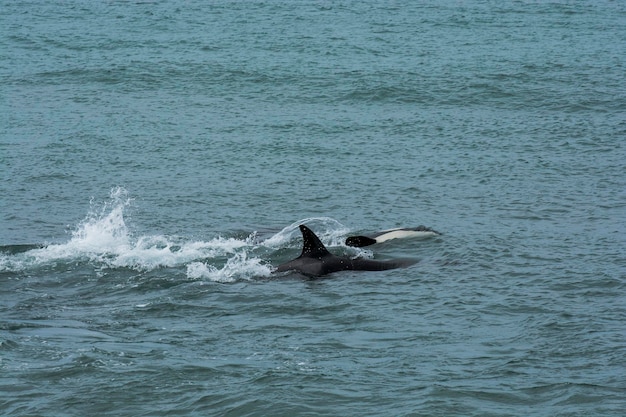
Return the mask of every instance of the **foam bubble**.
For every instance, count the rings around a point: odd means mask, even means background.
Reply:
[[[105,262],[112,267],[125,267],[144,270],[149,270],[161,267],[176,267],[200,259],[213,258],[235,254],[238,249],[247,247],[246,241],[229,238],[225,239],[220,237],[207,242],[203,241],[197,241],[177,243],[170,238],[162,236],[143,236],[133,245],[113,257]]]
[[[241,252],[228,259],[225,265],[220,269],[207,263],[199,262],[194,262],[187,265],[187,277],[190,279],[206,279],[217,282],[232,282],[243,279],[249,279],[252,277],[266,277],[270,275],[272,271],[270,266],[262,263],[261,259],[255,258],[248,258],[246,252]]]

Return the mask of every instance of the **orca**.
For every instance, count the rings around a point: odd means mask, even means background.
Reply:
[[[361,259],[353,259],[346,257],[336,256],[330,253],[313,231],[303,224],[299,226],[303,239],[303,248],[300,256],[288,262],[282,264],[277,267],[274,272],[296,271],[306,276],[317,277],[335,272],[348,270],[379,271],[407,267],[417,262],[416,261],[407,259],[401,259],[388,261],[384,261]]]
[[[401,238],[421,238],[441,235],[441,233],[422,225],[412,228],[399,228],[386,230],[371,236],[352,236],[347,238],[345,242],[346,246],[358,247],[362,247],[384,242],[389,240]]]

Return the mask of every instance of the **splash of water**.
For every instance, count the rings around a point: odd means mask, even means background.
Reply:
[[[69,256],[84,255],[89,256],[103,254],[118,254],[123,253],[131,249],[130,233],[125,221],[124,213],[133,200],[128,197],[127,191],[120,187],[111,190],[110,201],[106,202],[100,210],[96,209],[92,198],[91,202],[92,208],[87,216],[72,233],[72,238],[68,243],[60,245],[52,245],[47,248],[51,250],[58,249]]]
[[[187,277],[190,279],[207,279],[218,282],[232,282],[242,279],[250,279],[250,277],[269,277],[273,269],[268,265],[262,263],[260,259],[254,258],[248,258],[246,252],[241,252],[228,259],[225,265],[220,269],[207,263],[199,262],[194,262],[187,265]]]
[[[325,245],[332,246],[336,246],[343,245],[343,238],[350,230],[336,220],[329,217],[312,217],[297,221],[284,228],[279,232],[262,242],[262,245],[272,248],[276,248],[283,247],[291,241],[300,237],[299,225],[303,224],[311,228],[314,232],[322,241]],[[299,246],[301,243],[297,243]]]
[[[245,277],[250,278],[253,274],[266,275],[270,269],[262,267],[260,259],[248,258],[247,251],[253,249],[254,234],[243,240],[218,237],[208,241],[192,241],[160,235],[144,235],[134,238],[127,225],[125,213],[133,201],[125,189],[119,187],[111,190],[110,199],[100,206],[91,201],[91,208],[86,218],[79,223],[66,243],[54,244],[16,254],[1,254],[0,259],[0,271],[18,271],[56,263],[60,261],[88,261],[96,264],[97,268],[128,268],[141,271],[148,271],[158,268],[190,265],[190,278],[198,277],[226,281],[232,277]],[[211,261],[228,256],[226,265],[220,270],[211,265]],[[214,270],[218,272],[201,274],[197,272],[198,262],[206,266],[207,270]]]
[[[109,199],[103,203],[91,202],[91,207],[85,219],[78,223],[67,242],[10,254],[0,253],[0,271],[16,272],[49,265],[55,265],[59,262],[78,263],[90,262],[97,270],[123,268],[141,271],[149,271],[160,268],[186,268],[186,279],[226,282],[269,276],[273,268],[256,255],[267,255],[268,251],[287,246],[301,247],[298,225],[305,224],[312,228],[324,243],[330,246],[343,245],[343,237],[348,231],[342,224],[332,218],[324,217],[307,218],[293,223],[265,241],[258,243],[255,232],[243,239],[217,237],[207,241],[191,241],[175,237],[160,235],[142,235],[135,237],[128,226],[128,209],[134,204],[125,188],[118,187],[111,190]]]

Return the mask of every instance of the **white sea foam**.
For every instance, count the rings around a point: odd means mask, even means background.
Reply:
[[[193,262],[187,265],[187,277],[190,279],[206,279],[218,282],[232,282],[243,279],[249,279],[252,277],[266,277],[270,275],[272,271],[271,266],[262,263],[261,259],[255,258],[248,258],[246,252],[241,252],[228,259],[226,263],[222,268],[218,268],[210,264],[203,262]]]
[[[87,260],[98,264],[100,268],[129,268],[144,271],[165,267],[178,267],[187,265],[189,278],[207,278],[218,281],[225,281],[257,275],[266,276],[269,272],[269,267],[263,266],[260,259],[248,257],[246,251],[253,249],[254,233],[245,239],[217,237],[207,241],[187,241],[181,238],[158,235],[144,235],[134,238],[126,223],[125,212],[132,202],[124,188],[115,188],[111,193],[110,200],[97,209],[93,203],[89,215],[75,228],[68,243],[54,244],[13,255],[0,254],[0,271],[17,271],[55,263],[59,261]],[[221,264],[226,257],[226,264],[220,270],[210,264],[217,259]],[[206,271],[202,272],[199,265],[204,265]]]

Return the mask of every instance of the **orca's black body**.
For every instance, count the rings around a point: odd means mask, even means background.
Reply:
[[[336,256],[330,253],[316,235],[307,226],[301,225],[299,227],[303,237],[303,247],[301,255],[295,259],[278,266],[275,272],[296,271],[308,276],[316,277],[340,271],[350,270],[379,271],[405,267],[412,265],[416,261],[410,260],[376,261],[377,260],[355,259]]]

